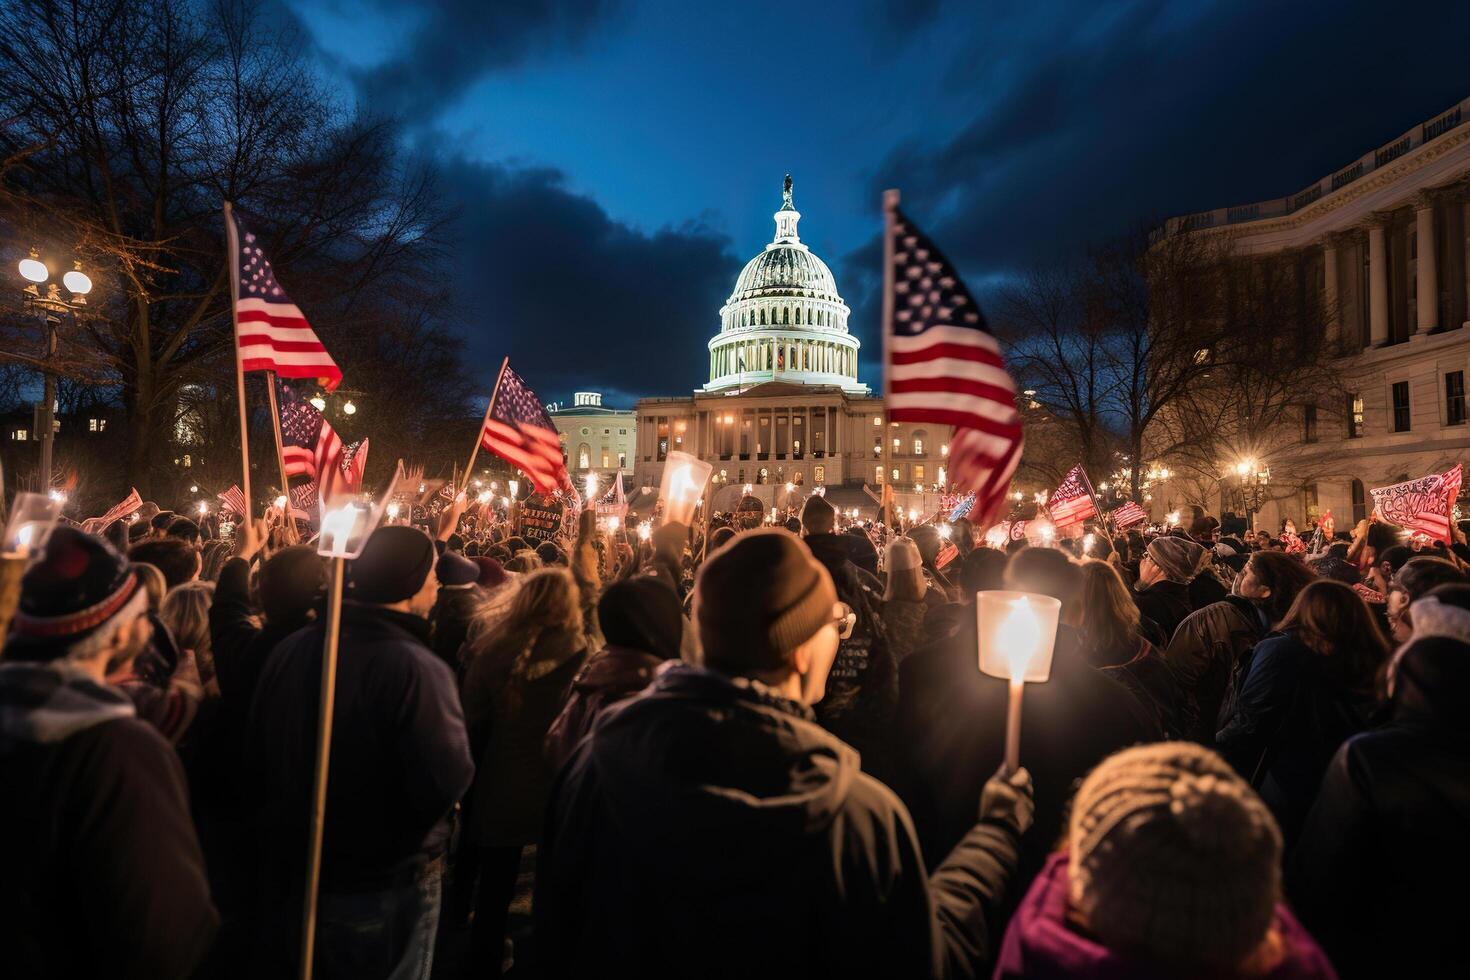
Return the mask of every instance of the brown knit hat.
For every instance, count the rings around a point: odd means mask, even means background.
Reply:
[[[790,653],[831,620],[837,596],[829,574],[800,541],[784,529],[771,528],[744,533],[709,557],[700,569],[695,586],[694,613],[706,665],[736,675],[790,666]]]
[[[1271,814],[1251,788],[1214,752],[1192,743],[1170,742],[1135,747],[1113,754],[1088,775],[1074,799],[1070,830],[1070,895],[1073,906],[1085,915],[1091,929],[1110,949],[1126,951],[1175,968],[1235,966],[1258,946],[1272,923],[1280,888],[1281,837]]]
[[[1199,544],[1184,537],[1168,535],[1156,538],[1147,545],[1146,554],[1161,569],[1168,580],[1186,585],[1195,576],[1206,551]]]

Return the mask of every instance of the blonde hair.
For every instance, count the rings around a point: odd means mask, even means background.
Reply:
[[[213,674],[212,650],[209,617],[215,586],[212,582],[196,580],[179,584],[168,591],[163,600],[158,615],[160,620],[166,625],[180,649],[193,651],[203,679],[207,681]]]
[[[1082,580],[1079,598],[1080,627],[1085,648],[1090,652],[1111,650],[1130,644],[1136,644],[1141,618],[1138,608],[1114,566],[1106,561],[1097,559],[1081,560]]]

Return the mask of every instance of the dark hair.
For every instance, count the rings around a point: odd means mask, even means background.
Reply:
[[[966,598],[979,591],[998,590],[1004,588],[1004,576],[1009,557],[1003,552],[989,547],[977,547],[964,557],[959,572],[959,583]]]
[[[1130,560],[1131,554],[1131,549],[1128,537],[1124,534],[1120,534],[1113,537],[1111,541],[1114,551],[1118,554],[1120,562],[1126,563]]]
[[[1104,533],[1091,534],[1092,540],[1090,547],[1087,543],[1087,535],[1080,539],[1081,550],[1084,557],[1101,560],[1105,560],[1115,552],[1111,540]]]
[[[1393,587],[1407,593],[1410,602],[1422,597],[1431,590],[1441,585],[1466,583],[1466,577],[1457,567],[1447,560],[1428,556],[1419,556],[1406,561],[1394,574]]]
[[[1375,558],[1375,564],[1388,564],[1391,573],[1396,572],[1415,555],[1412,549],[1405,545],[1395,545],[1377,554]]]
[[[1366,544],[1374,549],[1375,555],[1381,554],[1386,550],[1400,543],[1402,539],[1402,529],[1395,525],[1382,523],[1374,521],[1369,524],[1366,534]]]
[[[164,531],[168,528],[170,524],[177,515],[171,511],[160,511],[149,520],[149,526],[154,530]]]
[[[143,541],[130,548],[128,557],[130,561],[153,565],[163,574],[167,587],[171,588],[193,578],[200,566],[200,556],[190,544],[179,538],[167,537]]]
[[[1080,566],[1062,551],[1048,548],[1028,547],[1011,556],[1005,570],[1005,582],[1010,588],[1053,596],[1065,605],[1079,598],[1082,585],[1082,574]]]
[[[1257,579],[1270,590],[1271,594],[1263,600],[1253,600],[1261,607],[1269,621],[1274,622],[1285,616],[1301,591],[1309,584],[1318,578],[1317,572],[1296,558],[1279,552],[1257,551],[1251,555],[1247,564]]]
[[[567,564],[567,558],[565,552],[555,543],[548,541],[543,541],[535,549],[536,554],[546,566],[562,566]]]
[[[1425,595],[1432,596],[1443,604],[1457,607],[1463,609],[1470,610],[1470,584],[1464,583],[1453,583],[1436,586]]]
[[[166,531],[167,536],[180,539],[192,544],[198,541],[200,537],[200,528],[194,521],[186,517],[176,517],[168,523]]]
[[[1286,616],[1277,626],[1278,631],[1295,630],[1300,640],[1322,659],[1326,673],[1352,692],[1366,694],[1375,691],[1381,670],[1386,666],[1390,651],[1389,644],[1367,604],[1352,588],[1342,583],[1323,579],[1308,584],[1297,596]]]

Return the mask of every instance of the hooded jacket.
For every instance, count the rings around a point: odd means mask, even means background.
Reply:
[[[0,815],[0,934],[5,976],[36,978],[98,976],[169,980],[190,977],[208,949],[220,922],[211,901],[199,844],[189,814],[184,772],[176,754],[153,727],[137,719],[127,695],[61,663],[0,662],[0,785],[6,789]]]
[[[556,784],[538,862],[535,932],[548,977],[589,976],[618,963],[649,977],[681,976],[728,977],[979,976],[988,967],[993,911],[1016,862],[1012,831],[990,824],[977,825],[929,878],[907,812],[888,789],[861,771],[856,752],[814,723],[810,710],[759,685],[676,662],[663,670],[648,691],[609,710],[573,755]]]
[[[1194,611],[1188,585],[1165,579],[1161,579],[1146,587],[1134,587],[1133,599],[1143,617],[1157,626],[1157,634],[1147,638],[1161,649],[1166,648],[1179,624]]]
[[[994,976],[995,980],[1170,980],[1175,975],[1108,948],[1075,927],[1068,919],[1068,862],[1066,854],[1055,854],[1031,886],[1007,927]],[[1326,956],[1284,905],[1277,905],[1275,929],[1281,941],[1279,955],[1275,962],[1241,976],[1262,980],[1334,980],[1336,975]]]
[[[1181,694],[1179,722],[1185,737],[1204,745],[1212,745],[1219,726],[1221,710],[1229,692],[1238,690],[1254,645],[1268,633],[1270,625],[1260,607],[1243,597],[1230,596],[1191,613],[1179,626],[1164,651],[1164,659],[1178,681]]]
[[[1387,724],[1347,740],[1332,759],[1305,824],[1287,878],[1288,892],[1303,920],[1320,939],[1344,977],[1447,976],[1463,958],[1464,902],[1446,900],[1445,894],[1470,878],[1470,751],[1470,641],[1438,636],[1410,641],[1400,658]]]

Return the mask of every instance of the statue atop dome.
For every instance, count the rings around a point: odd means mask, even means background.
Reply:
[[[794,210],[793,197],[793,181],[791,176],[788,172],[784,177],[783,192],[783,201],[782,210]]]

